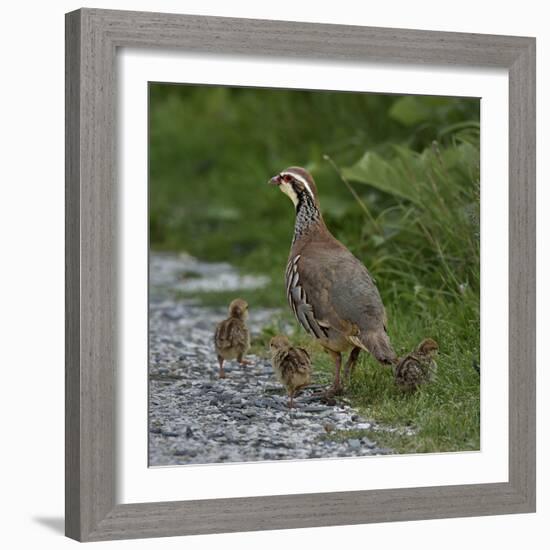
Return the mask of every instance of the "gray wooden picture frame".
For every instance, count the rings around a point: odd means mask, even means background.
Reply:
[[[323,526],[452,517],[535,512],[535,38],[470,34],[152,13],[84,9],[66,14],[66,535],[84,541]],[[216,54],[238,54],[274,57],[412,63],[507,69],[509,74],[509,482],[485,484],[186,501],[116,504],[115,499],[115,398],[117,339],[116,309],[117,221],[115,56],[120,47],[165,48]]]

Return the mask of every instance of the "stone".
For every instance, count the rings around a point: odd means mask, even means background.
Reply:
[[[324,412],[327,411],[327,407],[321,405],[317,406],[313,405],[309,405],[302,408],[301,409],[303,412],[312,413]]]
[[[355,429],[362,430],[368,430],[371,428],[371,424],[369,423],[359,423],[355,425]]]
[[[335,429],[335,425],[334,424],[330,422],[326,422],[323,426],[323,428],[327,434],[328,434],[332,433]]]

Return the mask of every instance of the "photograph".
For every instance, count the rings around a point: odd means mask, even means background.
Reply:
[[[148,115],[149,292],[148,305],[148,467],[480,451],[480,100],[476,97],[445,97],[323,90],[280,89],[149,82]]]

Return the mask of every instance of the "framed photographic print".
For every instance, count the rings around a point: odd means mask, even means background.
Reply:
[[[535,507],[535,41],[529,38],[87,9],[67,14],[67,163],[66,535],[79,540],[101,540],[529,512]]]

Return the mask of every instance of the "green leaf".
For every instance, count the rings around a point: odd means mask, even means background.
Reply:
[[[390,163],[374,152],[367,152],[363,156],[357,163],[350,167],[346,167],[342,169],[343,176],[350,180],[369,185],[379,190],[389,194],[412,202],[421,205],[421,201],[416,186],[412,183],[407,175],[407,168],[402,161]],[[415,155],[411,151],[408,155]]]
[[[389,116],[395,120],[406,126],[413,126],[428,119],[430,114],[428,109],[427,109],[413,96],[404,96],[396,100],[389,111]]]
[[[479,134],[480,126],[479,121],[470,120],[466,121],[463,121],[445,126],[441,128],[438,132],[438,139],[440,139],[444,136],[450,134],[456,133],[463,130],[470,130],[475,136],[476,134],[479,140]]]

